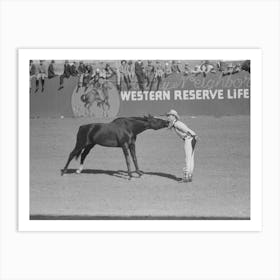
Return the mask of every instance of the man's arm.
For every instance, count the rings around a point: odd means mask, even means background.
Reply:
[[[174,124],[177,129],[183,133],[188,134],[186,135],[190,134],[192,136],[196,136],[196,133],[188,127],[187,126],[187,125],[182,122],[177,122],[179,121],[175,122],[175,124]]]

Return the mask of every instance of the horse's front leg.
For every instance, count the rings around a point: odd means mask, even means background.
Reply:
[[[132,173],[131,170],[130,161],[128,149],[128,145],[126,142],[122,147],[126,162],[128,171],[129,181],[132,177]]]
[[[135,143],[132,143],[129,147],[132,159],[133,159],[134,164],[136,171],[136,172],[139,176],[139,177],[143,175],[144,173],[144,172],[140,170],[138,164],[137,160],[135,147]]]

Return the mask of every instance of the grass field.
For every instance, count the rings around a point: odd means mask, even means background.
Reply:
[[[92,119],[79,118],[51,119],[30,119],[30,213],[32,219],[145,219],[248,219],[250,215],[250,120],[249,116],[234,116],[217,118],[202,116],[194,118],[186,117],[182,118],[192,129],[196,131],[200,138],[196,149],[194,179],[193,183],[178,183],[178,179],[182,176],[184,164],[184,153],[183,142],[171,131],[164,129],[156,131],[150,130],[144,132],[138,136],[136,150],[140,167],[145,173],[140,179],[135,176],[130,182],[125,172],[126,166],[122,150],[118,148],[108,148],[96,146],[87,157],[83,173],[76,176],[74,172],[80,163],[72,160],[68,174],[60,177],[60,171],[64,166],[70,152],[74,147],[77,130],[80,124],[91,123]]]

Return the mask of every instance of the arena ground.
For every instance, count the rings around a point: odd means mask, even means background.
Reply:
[[[58,119],[46,118],[30,119],[30,211],[31,219],[250,219],[250,116],[229,116],[219,118],[200,116],[195,118],[187,117],[182,118],[200,137],[195,156],[195,164],[194,181],[190,183],[179,183],[178,179],[183,176],[184,156],[183,142],[172,132],[166,129],[156,131],[150,130],[144,132],[138,136],[136,150],[140,167],[146,173],[140,178],[134,177],[130,182],[125,174],[126,166],[122,150],[118,148],[108,148],[96,146],[87,157],[83,173],[78,175],[74,173],[80,163],[72,160],[68,174],[61,176],[60,171],[64,166],[70,152],[74,147],[76,135],[79,125],[99,121],[85,118],[70,118]]]

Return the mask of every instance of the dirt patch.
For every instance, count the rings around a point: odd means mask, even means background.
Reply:
[[[184,155],[183,142],[171,131],[164,129],[158,131],[148,130],[138,136],[136,150],[140,167],[145,173],[140,179],[135,175],[132,181],[127,180],[125,160],[121,149],[96,146],[88,156],[85,162],[85,171],[77,176],[74,171],[80,163],[75,161],[71,162],[69,173],[64,176],[60,176],[60,171],[63,167],[70,152],[74,147],[76,135],[79,125],[101,120],[67,118],[61,119],[30,119],[30,213],[33,218],[68,219],[75,217],[95,219],[102,218],[156,219],[166,218],[191,219],[246,219],[250,217],[250,118],[246,116],[231,116],[221,118],[203,117],[191,118],[183,116],[183,120],[201,137],[196,149],[194,179],[192,183],[178,183],[178,178],[182,177],[184,162]]]

